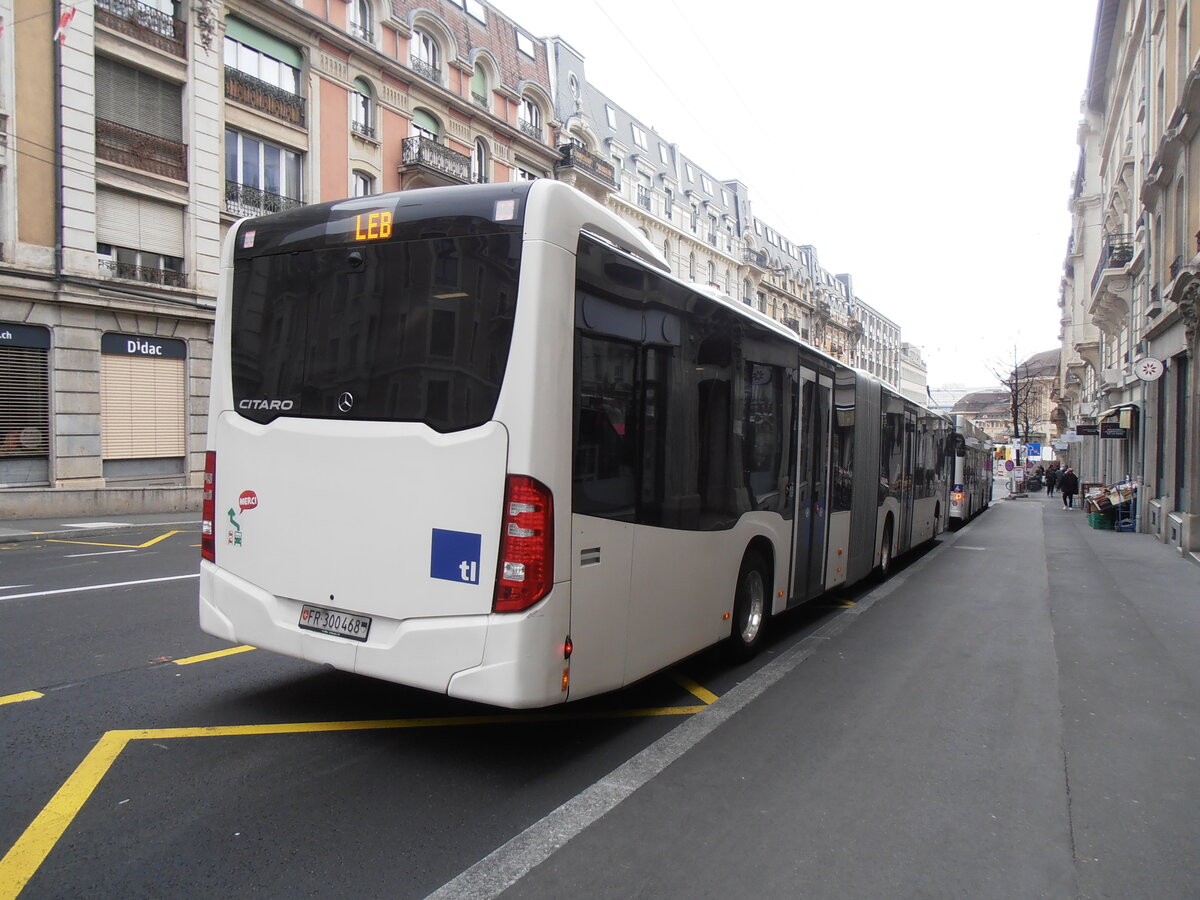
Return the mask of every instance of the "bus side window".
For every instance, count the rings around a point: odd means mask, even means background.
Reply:
[[[636,505],[637,434],[638,428],[635,386],[637,382],[637,349],[632,345],[580,335],[579,370],[576,374],[576,425],[573,504],[574,512],[633,522]]]
[[[782,508],[784,492],[780,482],[783,452],[782,371],[777,367],[747,362],[746,369],[742,456],[745,480],[753,508],[775,510]]]

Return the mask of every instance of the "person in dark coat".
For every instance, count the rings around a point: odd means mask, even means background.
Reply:
[[[1055,488],[1058,482],[1060,475],[1058,468],[1053,465],[1047,472],[1044,479],[1047,490],[1047,496],[1053,496]]]
[[[1062,496],[1064,508],[1070,509],[1073,508],[1074,497],[1078,493],[1079,485],[1079,480],[1072,467],[1067,467],[1058,480],[1058,486]]]

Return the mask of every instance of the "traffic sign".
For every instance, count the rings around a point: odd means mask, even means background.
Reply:
[[[1005,467],[1006,471],[1012,472],[1017,464],[1012,460],[1005,460]]]

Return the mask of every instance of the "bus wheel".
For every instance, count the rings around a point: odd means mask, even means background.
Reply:
[[[885,525],[882,540],[879,569],[879,574],[881,578],[886,578],[890,573],[892,565],[892,531],[893,533],[892,521],[889,517]]]
[[[748,552],[745,557],[739,573],[735,595],[732,629],[728,645],[731,653],[736,659],[745,660],[754,656],[758,649],[765,631],[770,591],[770,580],[765,564],[757,552]]]

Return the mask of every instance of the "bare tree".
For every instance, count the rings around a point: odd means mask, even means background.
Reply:
[[[1022,449],[1029,441],[1035,408],[1035,371],[1028,362],[1019,362],[1015,345],[1013,351],[1013,359],[1011,368],[998,363],[988,367],[1008,395],[1008,402],[1011,418],[1013,439]],[[1018,455],[1017,464],[1023,463],[1023,457]]]

